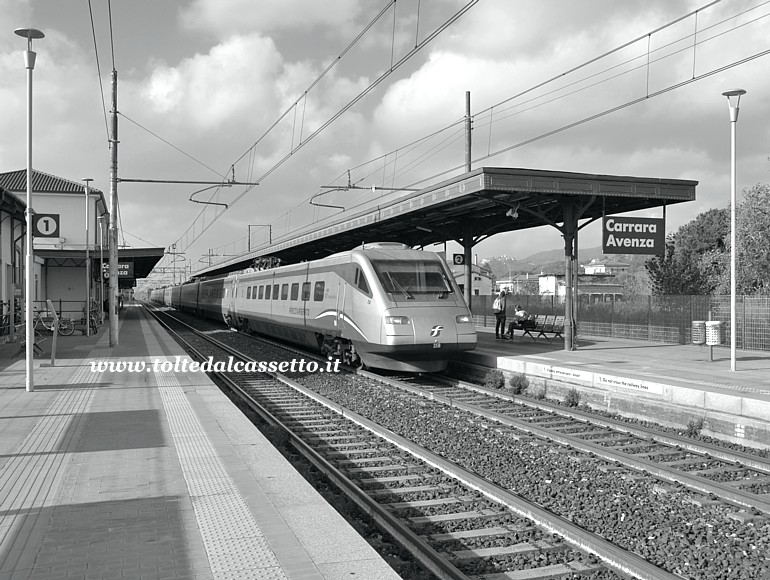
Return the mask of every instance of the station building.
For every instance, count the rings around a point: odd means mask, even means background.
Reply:
[[[109,247],[108,242],[108,209],[104,194],[97,187],[86,188],[86,184],[34,170],[32,176],[33,241],[34,246],[33,285],[34,308],[45,310],[49,299],[59,313],[76,321],[83,319],[88,287],[92,299],[99,305],[103,304],[108,288]],[[20,311],[24,297],[26,224],[25,218],[27,178],[25,170],[0,173],[0,291],[3,320],[13,310]],[[136,285],[136,280],[147,276],[163,255],[164,248],[118,248],[119,288],[129,289]],[[87,253],[90,264],[90,276],[86,274]],[[7,334],[5,327],[0,333]]]

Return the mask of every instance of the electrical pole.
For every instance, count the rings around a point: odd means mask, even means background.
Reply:
[[[110,142],[110,202],[108,236],[109,264],[109,294],[108,298],[110,337],[109,343],[111,347],[119,347],[117,304],[116,299],[119,287],[118,280],[118,248],[117,223],[117,178],[118,154],[117,83],[117,71],[112,69],[112,109],[111,114],[112,134]]]

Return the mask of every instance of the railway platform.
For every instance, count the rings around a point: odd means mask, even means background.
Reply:
[[[148,364],[187,355],[140,306],[129,304],[120,314],[120,347],[110,348],[105,324],[95,336],[58,337],[55,365],[50,362],[51,336],[42,345],[45,354],[34,362],[35,392],[25,391],[25,358],[13,358],[19,344],[0,344],[0,580],[80,578],[193,579],[337,579],[348,578],[395,579],[399,576],[282,457],[203,373],[101,370],[92,365],[100,361]]]
[[[560,338],[534,340],[517,332],[513,340],[496,340],[492,328],[478,327],[478,349],[459,355],[461,361],[527,375],[536,388],[547,388],[549,397],[563,398],[570,389],[577,389],[583,401],[594,407],[674,427],[685,428],[690,422],[703,420],[703,433],[756,447],[770,448],[770,353],[739,350],[736,355],[736,371],[730,371],[730,347],[713,347],[713,353],[708,346],[666,344],[606,337],[578,336],[578,350],[566,351]]]

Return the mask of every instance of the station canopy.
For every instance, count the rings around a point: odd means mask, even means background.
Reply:
[[[286,264],[317,259],[370,242],[396,241],[416,248],[447,241],[458,241],[467,247],[496,234],[549,225],[573,231],[579,220],[654,208],[694,200],[697,181],[676,179],[607,175],[515,168],[482,167],[418,191],[383,197],[362,209],[344,211],[283,237],[273,240],[273,244],[225,261],[199,272],[195,276],[222,274],[247,267],[260,257],[275,256]]]

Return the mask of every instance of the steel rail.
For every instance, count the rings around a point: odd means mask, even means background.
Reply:
[[[380,527],[389,533],[403,546],[426,568],[442,580],[471,580],[447,560],[441,556],[424,540],[371,498],[340,471],[324,458],[250,395],[225,372],[210,372],[233,390],[241,401],[270,425],[280,430],[297,451],[328,478],[365,513],[371,517]],[[185,326],[198,337],[244,361],[254,360],[219,341],[201,333],[180,320],[173,318],[175,322]],[[201,361],[207,360],[197,349],[152,312],[157,321]],[[304,393],[305,389],[279,373],[266,372],[261,374],[267,375],[275,381]],[[350,413],[332,409],[344,417],[350,419]]]

